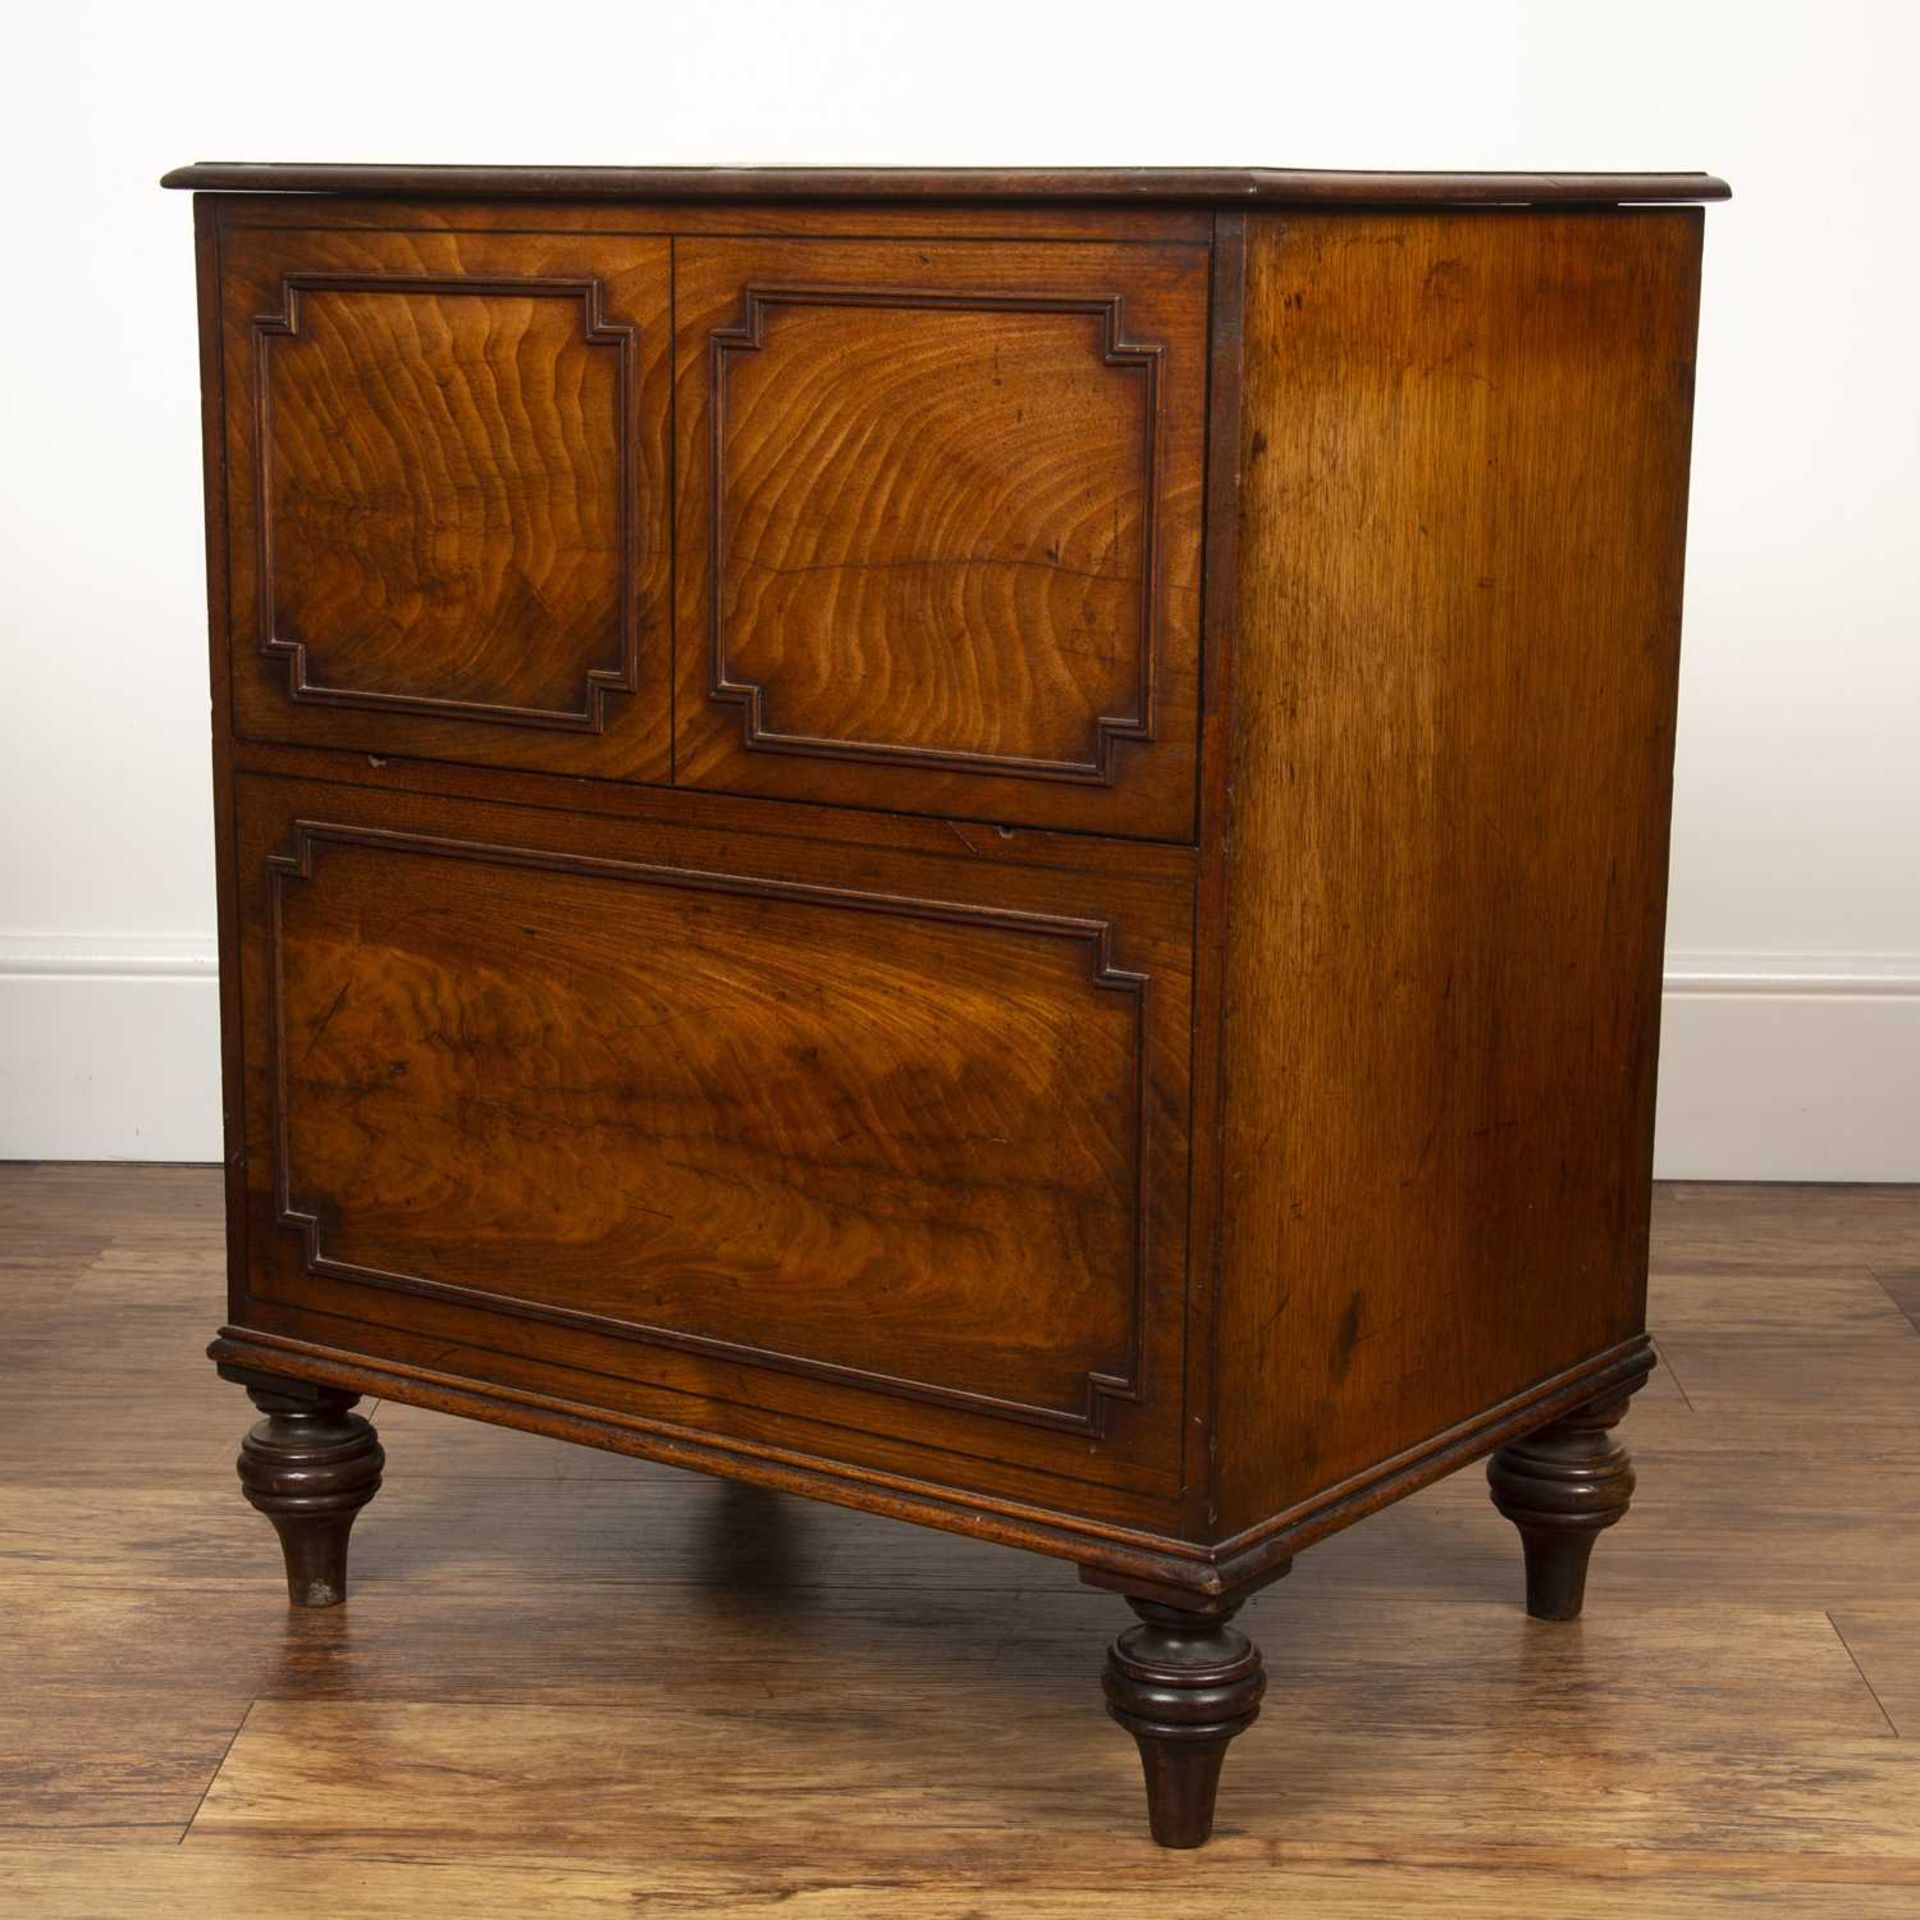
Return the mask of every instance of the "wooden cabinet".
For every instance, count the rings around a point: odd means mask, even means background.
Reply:
[[[1259,1711],[1261,1658],[1232,1616],[1311,1542],[1475,1457],[1524,1539],[1533,1612],[1577,1613],[1592,1541],[1625,1511],[1633,1473],[1610,1429],[1650,1364],[1642,1305],[1698,252],[1704,176],[884,175],[213,167],[175,175],[198,199],[229,1150],[230,1303],[213,1355],[258,1403],[240,1477],[281,1534],[296,1602],[341,1598],[348,1530],[383,1469],[359,1393],[435,1408],[969,1532],[1070,1560],[1139,1615],[1108,1652],[1108,1705],[1140,1745],[1157,1839],[1204,1839],[1224,1748]]]

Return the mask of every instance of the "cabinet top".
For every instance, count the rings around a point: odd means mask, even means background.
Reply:
[[[1604,205],[1717,201],[1730,197],[1728,184],[1706,173],[1392,172],[1225,168],[1062,169],[742,167],[658,168],[201,162],[165,174],[162,186],[203,190],[499,198],[703,200],[1067,200],[1087,202],[1289,205]]]

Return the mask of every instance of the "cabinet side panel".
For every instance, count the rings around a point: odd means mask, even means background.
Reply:
[[[1700,226],[1695,211],[1256,217],[1247,280],[1241,591],[1236,645],[1223,1048],[1227,1081],[1216,1523],[1222,1536],[1250,1527],[1635,1334],[1642,1323]]]

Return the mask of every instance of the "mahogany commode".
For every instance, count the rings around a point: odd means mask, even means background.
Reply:
[[[1107,1655],[1109,1710],[1139,1741],[1157,1840],[1204,1841],[1224,1749],[1260,1709],[1261,1659],[1232,1615],[1301,1548],[1477,1456],[1525,1544],[1530,1610],[1576,1614],[1593,1539],[1625,1511],[1633,1473],[1610,1429],[1649,1367],[1644,1282],[1693,354],[1705,176],[406,168],[199,165],[167,177],[197,190],[228,1150],[230,1319],[211,1352],[261,1410],[239,1461],[245,1493],[279,1528],[297,1603],[342,1598],[348,1530],[383,1469],[363,1392],[704,1470],[1065,1557],[1139,1615]]]

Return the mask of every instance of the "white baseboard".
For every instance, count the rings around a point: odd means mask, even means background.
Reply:
[[[1663,1178],[1920,1182],[1920,956],[1691,955],[1670,957],[1664,1013],[1656,1172]],[[217,980],[213,947],[204,941],[0,934],[0,1159],[126,1159],[217,1161],[221,1154]]]
[[[1663,1018],[1655,1172],[1661,1178],[1827,1181],[1920,1181],[1920,955],[1669,955]]]
[[[217,957],[207,940],[0,934],[0,1159],[215,1161],[222,1157]]]

